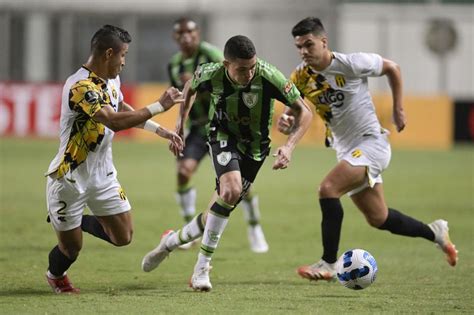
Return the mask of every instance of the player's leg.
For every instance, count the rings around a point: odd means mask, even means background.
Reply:
[[[91,191],[87,203],[88,207],[94,215],[92,216],[84,216],[82,222],[81,226],[83,230],[116,246],[123,246],[127,245],[131,242],[133,233],[133,227],[131,213],[131,206],[125,193],[117,179],[113,179],[108,180],[105,186],[99,187],[94,187]]]
[[[183,151],[182,156],[178,158],[177,165],[177,192],[176,197],[183,219],[188,223],[195,215],[195,208],[197,191],[191,184],[191,180],[198,167],[200,162],[206,155],[208,151],[206,140],[199,132],[191,131],[185,140],[185,147]]]
[[[311,280],[333,280],[335,273],[335,264],[337,260],[337,254],[340,238],[343,215],[343,209],[340,200],[342,195],[364,183],[366,175],[365,166],[354,166],[342,159],[329,173],[320,184],[318,192],[321,211],[322,215],[321,228],[323,248],[323,254],[321,260],[312,265],[303,266],[297,269],[298,274],[304,278]]]
[[[58,243],[50,252],[48,256],[49,265],[46,274],[46,278],[49,284],[55,293],[78,293],[79,289],[73,287],[66,273],[67,271],[77,258],[82,247],[82,241],[81,218],[86,198],[85,194],[79,192],[74,189],[73,185],[64,179],[55,179],[48,177],[47,182],[47,188],[46,192],[47,196],[48,220],[56,232]]]
[[[163,232],[159,244],[151,251],[146,254],[142,260],[142,270],[146,272],[150,272],[159,266],[164,259],[175,249],[179,247],[190,243],[196,240],[203,235],[205,222],[207,215],[207,209],[206,211],[197,215],[188,223],[178,230],[174,231],[170,229]],[[214,192],[209,205],[209,209],[214,204],[218,196],[217,192]]]
[[[254,194],[251,188],[248,193],[244,196],[241,202],[241,205],[243,209],[244,216],[248,224],[248,238],[251,250],[256,253],[264,253],[268,251],[269,247],[264,235],[263,230],[260,224],[260,213],[258,196]]]
[[[449,239],[447,222],[442,220],[438,220],[430,224],[426,224],[402,213],[396,209],[388,208],[384,200],[383,185],[379,182],[372,188],[367,188],[360,192],[351,196],[354,203],[361,211],[364,215],[368,223],[372,226],[382,230],[387,230],[394,234],[412,237],[421,237],[433,242],[437,243],[447,256],[448,263],[453,266],[457,263],[457,252],[454,246]]]
[[[240,171],[234,170],[222,174],[219,178],[219,195],[215,203],[211,206],[209,211],[208,211],[201,243],[201,247],[191,280],[190,285],[194,290],[205,291],[209,291],[212,287],[209,278],[209,272],[211,268],[210,262],[228,222],[230,214],[235,207],[241,197],[242,191],[242,180]]]
[[[190,184],[192,177],[198,167],[198,161],[194,159],[188,158],[178,159],[177,166],[177,180],[178,186],[176,195],[176,199],[180,208],[180,212],[185,222],[190,222],[194,215],[196,211],[195,207],[197,192],[195,188]]]

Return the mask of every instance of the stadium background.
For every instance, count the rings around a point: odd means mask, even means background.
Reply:
[[[171,37],[171,24],[178,16],[189,15],[196,19],[202,27],[202,38],[222,48],[227,38],[238,33],[248,35],[256,44],[258,55],[276,66],[288,75],[300,61],[290,34],[291,27],[302,17],[312,15],[320,16],[329,31],[332,50],[343,52],[365,51],[378,53],[399,63],[403,72],[406,110],[409,118],[409,127],[400,135],[392,133],[392,142],[395,147],[450,148],[455,138],[472,141],[474,134],[474,80],[473,76],[474,34],[474,6],[467,1],[316,1],[300,0],[292,2],[279,0],[267,1],[216,1],[208,0],[154,1],[146,0],[122,1],[118,6],[115,1],[0,0],[0,88],[0,135],[52,137],[57,135],[59,111],[59,92],[63,80],[87,59],[91,34],[104,23],[117,24],[129,30],[133,38],[125,69],[121,76],[127,102],[139,107],[155,99],[167,84],[166,63],[177,48]],[[387,80],[371,79],[370,83],[383,125],[393,131],[390,122],[390,99]],[[317,121],[305,138],[304,143],[322,144],[322,126]],[[174,125],[176,110],[157,119],[169,128]],[[125,135],[151,138],[144,133],[131,131]]]
[[[93,0],[0,0],[0,275],[0,314],[75,313],[147,314],[166,313],[273,313],[402,313],[473,313],[474,223],[474,146],[474,1],[420,0],[416,1],[244,0]],[[288,75],[300,61],[290,34],[291,26],[308,15],[320,16],[328,29],[331,49],[342,52],[376,52],[399,63],[402,69],[408,125],[404,133],[391,133],[394,152],[391,166],[384,174],[386,197],[396,207],[426,222],[441,217],[449,220],[453,238],[461,252],[459,265],[453,272],[442,260],[441,253],[419,240],[400,238],[369,228],[348,198],[343,198],[345,213],[341,248],[359,246],[370,250],[379,264],[379,277],[374,286],[361,292],[353,292],[338,286],[306,283],[296,277],[294,270],[300,264],[313,262],[319,250],[319,212],[315,198],[317,184],[334,164],[334,152],[322,147],[323,127],[318,117],[294,154],[290,170],[283,172],[272,172],[269,160],[260,172],[256,188],[261,200],[263,225],[270,244],[270,253],[260,256],[252,255],[242,234],[246,226],[238,212],[231,221],[216,256],[212,277],[215,290],[209,295],[191,295],[185,286],[196,252],[174,253],[163,271],[145,275],[138,269],[142,255],[154,245],[163,229],[181,225],[173,196],[175,188],[174,160],[160,139],[140,130],[121,131],[113,148],[120,179],[134,206],[135,233],[133,244],[118,250],[86,234],[84,250],[69,274],[82,291],[81,297],[53,297],[43,277],[48,252],[55,241],[54,234],[45,222],[44,171],[57,149],[60,93],[63,80],[87,59],[90,38],[96,29],[107,22],[129,29],[133,40],[122,77],[125,99],[139,108],[155,99],[167,85],[166,63],[177,48],[171,37],[172,22],[183,14],[195,18],[202,27],[202,38],[222,48],[227,38],[238,33],[249,36],[255,43],[259,56],[274,64]],[[369,83],[382,125],[392,130],[389,88],[385,78],[373,78]],[[199,192],[198,209],[204,208],[212,189],[213,173],[209,162],[205,160],[194,181]],[[155,119],[166,126],[174,127],[175,109]],[[274,132],[274,139],[280,143],[284,138]]]

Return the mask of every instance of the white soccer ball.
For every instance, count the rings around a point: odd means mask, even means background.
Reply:
[[[350,289],[359,290],[363,289],[371,285],[375,281],[378,269],[375,258],[368,252],[362,249],[353,249],[345,252],[338,259],[336,267],[337,274],[337,278],[341,284]]]

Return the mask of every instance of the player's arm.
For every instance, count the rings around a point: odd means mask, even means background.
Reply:
[[[184,127],[189,115],[189,113],[195,100],[196,96],[196,90],[192,89],[191,84],[191,80],[188,80],[183,90],[183,95],[184,101],[181,105],[180,107],[179,116],[177,121],[176,130],[179,135],[182,136],[184,135]]]
[[[116,112],[109,106],[104,106],[99,110],[92,117],[94,120],[103,124],[113,131],[118,131],[134,127],[144,122],[154,116],[172,107],[175,103],[182,102],[182,93],[175,88],[169,88],[163,93],[158,102],[153,103],[139,110],[133,111],[123,111]]]
[[[398,132],[400,132],[405,128],[406,122],[406,118],[403,107],[402,98],[402,80],[401,71],[399,65],[392,61],[387,59],[383,59],[383,62],[381,75],[386,75],[392,92],[393,106],[393,120]]]
[[[295,102],[291,105],[291,109],[284,114],[294,118],[293,126],[289,132],[287,140],[285,144],[277,149],[276,153],[273,155],[277,157],[274,163],[273,169],[285,169],[288,165],[291,159],[291,154],[299,140],[301,139],[309,127],[313,117],[313,114],[311,110],[306,104],[301,97],[298,97]],[[288,114],[288,113],[292,115],[290,116]]]
[[[133,127],[146,130],[156,134],[161,137],[170,140],[172,144],[178,148],[182,149],[183,145],[182,139],[174,132],[163,127],[155,121],[149,119],[144,122]],[[134,111],[134,108],[130,105],[122,101],[118,104],[121,111],[127,112]]]

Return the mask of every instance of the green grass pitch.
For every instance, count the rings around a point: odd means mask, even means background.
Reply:
[[[394,150],[390,168],[384,174],[386,200],[390,206],[427,223],[439,218],[448,219],[452,238],[460,252],[459,266],[452,268],[445,262],[443,254],[432,244],[422,239],[405,238],[371,228],[346,196],[342,199],[345,211],[340,249],[363,248],[371,252],[377,260],[379,271],[376,282],[366,290],[352,291],[336,283],[311,283],[298,277],[295,270],[298,266],[316,261],[321,256],[320,213],[316,193],[318,184],[335,162],[334,151],[322,148],[296,147],[290,168],[283,171],[271,171],[273,157],[269,157],[256,180],[255,189],[260,197],[262,223],[271,250],[266,254],[254,254],[249,250],[242,211],[236,208],[214,256],[211,277],[214,288],[211,293],[194,293],[187,285],[197,254],[197,249],[173,252],[160,268],[148,274],[141,271],[140,264],[143,255],[158,243],[161,233],[168,228],[177,228],[182,224],[174,198],[175,184],[174,161],[165,144],[121,142],[114,143],[114,157],[120,180],[132,204],[135,230],[132,244],[117,249],[84,233],[84,246],[78,259],[69,272],[72,282],[83,291],[77,296],[55,296],[44,279],[48,252],[56,243],[54,232],[46,222],[45,181],[43,174],[57,149],[57,141],[4,139],[0,141],[0,314],[318,314],[421,313],[425,314],[474,313],[474,258],[473,147],[458,147],[448,152]],[[214,177],[208,158],[202,164],[194,182],[198,190],[198,209],[204,209],[213,189]]]

